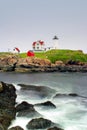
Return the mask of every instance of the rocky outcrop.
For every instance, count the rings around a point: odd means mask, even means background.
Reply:
[[[47,109],[47,108],[50,109],[55,109],[56,107],[51,101],[47,101],[47,102],[35,104],[35,106],[42,106]]]
[[[79,98],[77,97],[81,98],[85,98],[83,99],[87,98],[87,97],[79,95],[75,93],[63,94],[57,93],[59,94],[57,94],[52,98],[70,98],[68,99],[73,98]]]
[[[19,58],[19,59],[16,65],[15,71],[17,72],[21,71],[19,72],[43,72],[45,67],[47,67],[51,66],[51,64],[50,60],[46,59],[42,59],[34,57],[32,58],[27,57],[29,58]]]
[[[15,90],[16,91],[13,85],[12,84],[8,84],[3,82],[0,82],[0,130],[6,130],[10,124],[13,119],[15,118],[16,113],[15,106],[16,94]]]
[[[28,103],[25,101],[21,102],[23,103],[17,105],[16,108],[16,112],[20,112],[19,111],[30,109],[28,110],[33,111],[34,110],[33,105]]]
[[[14,126],[16,127],[13,127],[7,130],[25,130],[19,126]]]
[[[20,92],[21,91],[27,91],[27,95],[29,93],[30,95],[31,91],[33,95],[34,93],[34,95],[30,98],[33,98],[33,96],[35,97],[35,93],[37,95],[39,95],[37,96],[41,98],[39,99],[48,98],[49,99],[55,92],[55,90],[49,87],[43,86],[27,85],[25,84],[19,84],[17,85],[21,86]]]
[[[66,94],[62,94],[58,93],[59,94],[56,94],[53,98],[66,97],[78,97],[79,95],[75,93]]]
[[[51,61],[47,59],[42,59],[35,57],[19,58],[21,57],[16,56],[12,55],[14,56],[3,57],[5,58],[0,58],[0,71],[4,71],[6,72],[10,71],[21,72],[56,72],[54,71],[61,72],[87,72],[87,63],[80,62],[78,61],[74,61],[70,60],[65,63],[62,62],[64,61],[57,61],[53,64],[52,62],[51,64]]]
[[[42,116],[34,109],[33,105],[28,103],[24,101],[25,102],[23,102],[20,104],[16,106],[16,112],[18,113],[17,116],[20,117],[25,117],[23,116],[28,117],[35,117],[39,116],[37,117]]]
[[[18,60],[18,57],[14,56],[6,56],[8,57],[0,58],[0,71],[7,71],[5,72],[11,71],[15,71],[16,64]]]
[[[31,130],[36,129],[45,129],[51,127],[54,123],[49,120],[42,118],[35,118],[37,119],[32,119],[27,125],[28,130],[29,129],[33,129]]]
[[[48,129],[46,130],[64,130],[62,129],[57,127],[53,127]]]

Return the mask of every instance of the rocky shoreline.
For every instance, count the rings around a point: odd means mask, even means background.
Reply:
[[[0,82],[0,130],[25,130],[21,127],[23,126],[16,126],[12,127],[11,124],[14,119],[16,119],[16,117],[24,117],[31,118],[26,125],[26,128],[29,130],[48,130],[65,130],[57,123],[55,123],[48,119],[44,118],[42,114],[37,111],[36,107],[43,107],[43,110],[47,110],[47,108],[49,112],[50,108],[52,111],[56,109],[57,108],[56,104],[48,100],[44,102],[33,104],[31,104],[24,100],[24,101],[17,103],[16,100],[17,97],[16,92],[16,88],[11,84],[6,83],[2,82]],[[54,89],[52,89],[48,87],[42,86],[38,86],[30,85],[20,84],[21,88],[20,90],[22,91],[26,91],[26,90],[31,92],[32,91],[37,92],[39,96],[43,97],[47,97],[50,96],[51,98],[51,95],[48,95],[54,93]],[[66,98],[66,99],[70,98],[74,100],[75,99],[81,98],[82,100],[82,101],[87,99],[87,97],[84,97],[79,95],[75,93],[64,94],[56,93],[52,96],[53,100],[55,100],[61,98]],[[58,118],[60,118],[59,116]],[[10,125],[10,129],[9,127]]]
[[[21,102],[21,103],[16,105],[16,100],[17,94],[16,96],[16,91],[15,87],[11,84],[3,83],[5,82],[0,82],[0,130],[25,130],[20,126],[16,126],[9,128],[10,124],[11,126],[12,119],[13,121],[16,117],[17,112],[18,114],[17,116],[23,117],[27,116],[30,117],[30,116],[35,118],[30,121],[29,121],[27,125],[26,124],[27,129],[31,130],[38,129],[55,130],[64,130],[60,128],[58,124],[56,124],[49,120],[42,117],[41,116],[36,110],[35,111],[34,105],[30,104],[25,101]],[[35,104],[38,105],[42,105],[46,107],[50,107],[49,106],[53,109],[55,109],[56,106],[50,102],[49,101],[41,104]],[[42,92],[43,88],[43,86],[41,89]],[[26,88],[26,85],[22,85],[25,86]],[[36,88],[38,89],[39,86]],[[40,90],[36,90],[38,91]],[[39,114],[39,118],[38,116]]]
[[[16,91],[15,87],[11,84],[3,83],[5,82],[0,82],[0,130],[7,130],[7,129],[11,123],[12,120],[15,119],[16,113],[15,105],[16,101]]]
[[[87,63],[78,62],[70,60],[71,61],[67,61],[67,63],[63,63],[62,61],[56,61],[54,64],[49,61],[51,60],[46,59],[42,59],[34,57],[32,59],[31,57],[23,58],[18,57],[14,56],[10,56],[8,57],[0,58],[0,72],[13,72],[11,71],[18,72],[30,72],[28,73],[33,72],[87,72]]]

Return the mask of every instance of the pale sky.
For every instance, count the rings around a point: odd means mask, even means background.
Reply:
[[[51,46],[52,46],[53,42],[52,38],[56,35],[59,39],[59,49],[64,49],[83,50],[86,54],[87,52],[87,0],[0,0],[0,51],[4,51],[13,50],[14,47],[18,47],[22,52],[28,51],[28,50],[32,49],[32,43],[35,41],[39,40],[43,40],[45,43],[46,47]]]

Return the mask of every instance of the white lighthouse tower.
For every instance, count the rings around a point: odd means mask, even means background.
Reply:
[[[53,49],[58,49],[58,39],[60,39],[56,36],[54,36],[53,41]]]

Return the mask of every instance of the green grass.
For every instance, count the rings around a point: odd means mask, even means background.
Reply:
[[[87,62],[87,54],[85,54],[81,51],[69,50],[48,50],[50,51],[42,52],[35,52],[35,57],[37,57],[43,59],[48,59],[53,63],[55,63],[55,61],[60,60],[62,60],[64,63],[68,61],[69,60],[78,61],[83,62]],[[25,53],[21,53],[16,55],[20,56],[19,57],[23,58],[27,57],[27,54]],[[9,56],[9,53],[0,53],[0,56],[7,55],[8,54]]]
[[[19,57],[24,58],[28,57],[27,56],[27,53],[21,53],[20,52]]]
[[[79,61],[83,62],[87,62],[87,54],[84,54],[84,53],[80,51],[66,50],[53,50],[46,52],[46,53],[48,57],[49,60],[50,58],[51,62],[55,63],[54,62],[58,60],[63,60],[61,61],[65,62],[69,60]]]

